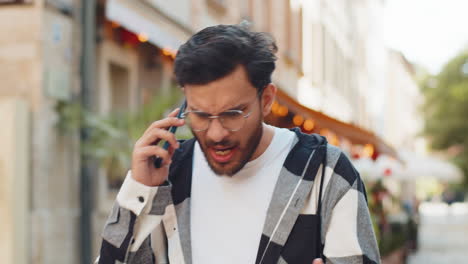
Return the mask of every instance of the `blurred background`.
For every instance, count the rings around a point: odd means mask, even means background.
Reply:
[[[350,157],[366,183],[369,205],[384,263],[465,263],[468,256],[468,206],[465,200],[468,183],[468,29],[466,25],[467,1],[460,0],[97,0],[0,0],[0,234],[0,263],[32,263],[36,264],[89,263],[98,255],[101,231],[119,187],[130,164],[130,155],[134,142],[152,121],[159,119],[181,102],[182,95],[174,80],[172,66],[178,47],[193,34],[206,26],[250,21],[254,30],[271,32],[279,47],[277,67],[273,80],[280,89],[267,123],[282,127],[300,127],[305,133],[318,133],[327,137],[330,143],[342,148]],[[187,128],[178,131],[178,138],[191,137]]]

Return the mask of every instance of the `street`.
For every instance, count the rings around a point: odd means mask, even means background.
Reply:
[[[468,203],[456,203],[449,206],[444,203],[423,203],[420,208],[419,245],[419,250],[408,258],[408,263],[413,264],[421,264],[464,263],[468,263]]]

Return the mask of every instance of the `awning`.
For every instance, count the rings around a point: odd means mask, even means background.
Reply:
[[[142,1],[118,0],[107,0],[106,9],[106,17],[110,20],[116,22],[136,34],[143,34],[147,37],[149,42],[161,48],[171,49],[171,50],[176,51],[185,40],[188,39],[191,33],[181,26],[178,26],[174,23],[159,15],[149,4]]]
[[[375,162],[368,158],[361,158],[352,161],[356,168],[361,174],[362,177],[367,180],[376,180],[388,176],[395,179],[402,180],[422,180],[430,178],[445,182],[461,182],[463,178],[463,172],[453,164],[447,161],[432,156],[428,156],[405,150],[399,152],[399,157],[402,159],[403,163],[386,155],[380,155],[378,159]]]
[[[365,158],[353,159],[352,162],[355,167],[359,172],[361,176],[364,180],[371,181],[375,181],[381,179],[387,178],[399,180],[413,180],[412,176],[405,173],[405,168],[402,162],[389,156],[384,154],[379,156],[375,161],[369,158]]]
[[[415,179],[433,178],[439,180],[449,182],[461,182],[463,178],[463,173],[460,168],[449,162],[436,157],[428,156],[423,156],[423,155],[408,151],[401,151],[400,154],[406,165],[404,173],[411,177]]]
[[[394,158],[398,158],[397,152],[381,139],[371,132],[354,125],[340,121],[325,114],[308,108],[302,105],[284,92],[278,89],[277,96],[277,100],[281,105],[286,106],[288,110],[288,115],[284,117],[289,120],[290,126],[294,126],[290,121],[293,117],[295,115],[299,114],[305,118],[313,120],[317,128],[325,128],[330,130],[340,137],[346,138],[354,144],[359,144],[364,145],[369,144],[373,145],[377,154],[386,154]]]

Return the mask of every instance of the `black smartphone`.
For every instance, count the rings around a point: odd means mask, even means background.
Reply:
[[[182,105],[181,105],[179,109],[180,109],[176,117],[180,119],[185,111],[187,103],[186,104],[186,100],[185,99]],[[161,168],[162,162],[162,158],[158,157],[155,157],[154,160],[154,164],[155,168]],[[177,130],[178,127],[176,126],[172,126],[167,130],[171,133],[175,134]],[[170,143],[167,141],[165,141],[163,145],[163,149],[168,150]]]

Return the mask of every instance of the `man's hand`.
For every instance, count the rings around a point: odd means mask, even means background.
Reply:
[[[319,258],[318,258],[314,260],[312,264],[324,264],[323,260]]]
[[[173,152],[180,146],[174,135],[166,129],[171,126],[180,126],[184,125],[184,120],[176,118],[179,111],[179,108],[170,113],[167,118],[153,122],[140,139],[136,142],[132,156],[132,177],[137,181],[148,186],[159,186],[167,179],[168,175],[169,165],[172,161]],[[158,169],[154,167],[152,156],[158,156],[162,158],[162,166]],[[170,143],[169,149],[165,150],[161,147],[156,145],[162,140],[165,140]]]

